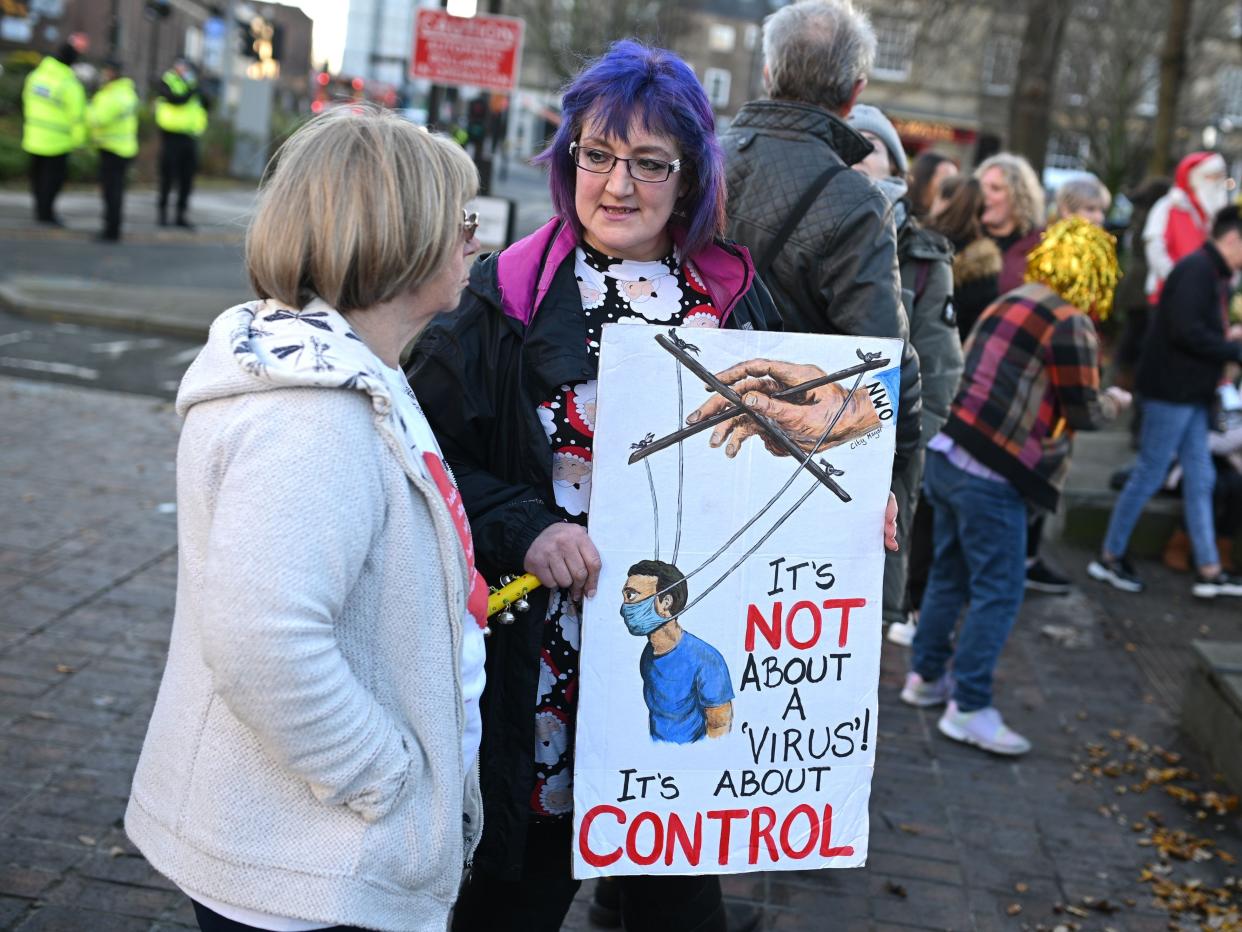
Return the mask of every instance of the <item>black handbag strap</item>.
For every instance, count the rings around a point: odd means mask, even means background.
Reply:
[[[844,164],[838,164],[830,167],[818,176],[806,190],[795,207],[787,216],[782,226],[768,245],[761,258],[756,264],[756,272],[761,279],[766,278],[771,266],[798,224],[803,218],[819,195],[836,175],[849,167]]]

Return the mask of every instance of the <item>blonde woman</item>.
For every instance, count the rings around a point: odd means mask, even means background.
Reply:
[[[1009,153],[999,153],[983,161],[974,172],[982,187],[984,205],[980,220],[984,233],[996,243],[1004,257],[999,282],[999,293],[1003,295],[1024,283],[1027,254],[1037,246],[1046,221],[1045,197],[1041,184],[1029,162],[1021,156]]]
[[[1098,226],[1104,226],[1111,203],[1111,195],[1106,186],[1093,174],[1086,173],[1065,181],[1057,190],[1055,200],[1057,220],[1078,216]]]
[[[1032,167],[1025,158],[1009,153],[999,153],[983,161],[975,171],[983,195],[983,207],[979,219],[985,235],[993,241],[1001,252],[1001,269],[998,280],[998,293],[1003,296],[1026,282],[1027,255],[1040,245],[1046,219],[1046,207],[1043,189]],[[1046,594],[1063,595],[1070,592],[1072,584],[1069,578],[1042,559],[1040,553],[1045,517],[1033,510],[1029,524],[1025,581],[1025,588]]]
[[[178,453],[179,587],[167,666],[136,772],[125,822],[127,832],[149,861],[189,895],[202,930],[444,930],[460,877],[482,827],[474,761],[479,743],[486,589],[474,569],[471,537],[438,447],[399,368],[399,354],[433,316],[456,306],[476,242],[462,205],[477,191],[476,170],[460,148],[388,113],[349,107],[312,120],[284,144],[269,170],[247,238],[246,262],[257,299],[223,312],[183,380],[176,406],[185,419]]]

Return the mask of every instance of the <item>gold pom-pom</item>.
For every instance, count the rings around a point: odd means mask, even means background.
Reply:
[[[1027,258],[1026,281],[1042,283],[1057,293],[1063,300],[1100,320],[1106,319],[1112,308],[1113,298],[1120,275],[1115,238],[1097,225],[1078,217],[1072,217],[1053,224],[1043,234],[1039,245],[1029,253]]]

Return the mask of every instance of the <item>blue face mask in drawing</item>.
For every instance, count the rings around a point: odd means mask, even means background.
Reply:
[[[658,615],[655,605],[655,595],[636,603],[622,603],[620,613],[630,633],[636,636],[647,636],[672,619]]]

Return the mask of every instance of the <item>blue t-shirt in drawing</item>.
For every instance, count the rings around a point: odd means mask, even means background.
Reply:
[[[675,649],[656,657],[649,641],[643,650],[640,661],[644,698],[648,707],[651,737],[656,740],[682,744],[698,741],[706,735],[706,709],[722,705],[732,700],[734,695],[726,662],[720,652],[688,631],[684,631]]]

